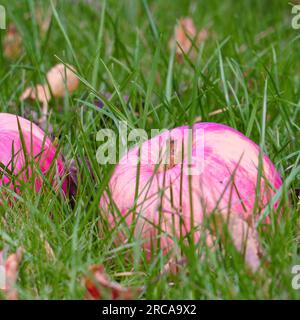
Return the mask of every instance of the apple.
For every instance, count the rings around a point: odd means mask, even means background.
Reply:
[[[41,177],[37,172],[37,167],[45,176],[53,166],[55,174],[51,174],[50,180],[57,185],[57,177],[63,178],[64,173],[63,164],[61,158],[56,155],[56,148],[51,141],[39,127],[25,119],[12,114],[4,113],[0,113],[0,174],[0,186],[5,185],[11,188],[13,187],[18,191],[22,182],[26,182],[34,173],[35,177],[35,187],[36,191],[40,190],[43,182]],[[66,191],[66,185],[64,182],[62,185],[63,190]],[[14,176],[14,186],[12,182],[12,176]]]
[[[120,160],[111,177],[108,188],[101,197],[100,202],[101,213],[106,217],[111,228],[118,228],[118,240],[127,241],[128,235],[124,226],[124,220],[128,227],[134,226],[134,236],[144,241],[143,247],[148,257],[151,257],[152,248],[159,236],[161,249],[165,254],[172,246],[174,237],[185,237],[194,228],[194,241],[198,241],[202,232],[201,227],[205,217],[217,212],[225,216],[231,215],[235,219],[232,224],[232,230],[236,230],[233,236],[239,238],[233,240],[241,245],[241,230],[235,229],[236,221],[239,228],[252,225],[282,183],[280,175],[266,154],[260,153],[260,147],[241,133],[221,123],[195,123],[192,129],[185,126],[166,131],[143,143],[134,147]],[[256,197],[258,179],[260,183],[259,197]],[[270,222],[268,217],[265,222]]]

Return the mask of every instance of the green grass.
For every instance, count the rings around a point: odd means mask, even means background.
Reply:
[[[93,178],[85,160],[80,165],[78,192],[74,209],[58,193],[46,191],[38,193],[32,192],[28,184],[12,205],[3,199],[0,208],[0,246],[12,252],[21,245],[25,251],[17,284],[21,299],[82,299],[85,290],[81,280],[90,264],[103,262],[109,275],[115,280],[130,286],[146,286],[140,298],[157,299],[275,299],[299,298],[300,291],[292,288],[291,266],[300,263],[298,209],[293,190],[300,186],[299,152],[300,148],[300,85],[299,32],[291,27],[291,5],[286,1],[257,0],[253,1],[205,1],[137,0],[115,1],[59,1],[7,0],[1,2],[7,9],[8,20],[16,25],[23,38],[24,53],[17,61],[8,61],[0,51],[0,111],[24,115],[27,108],[40,112],[38,102],[19,102],[19,97],[28,84],[45,82],[45,71],[60,61],[75,65],[82,81],[80,87],[74,95],[51,101],[51,116],[49,120],[66,159],[88,159],[94,174]],[[266,230],[259,227],[261,242],[265,252],[262,266],[258,274],[249,274],[238,253],[229,248],[226,255],[220,249],[212,253],[203,246],[195,252],[193,248],[181,247],[188,257],[188,262],[177,275],[160,274],[165,260],[160,254],[149,264],[141,259],[138,241],[132,239],[128,246],[113,246],[114,232],[99,233],[99,200],[113,167],[98,165],[95,154],[100,144],[96,141],[97,131],[102,128],[116,129],[117,120],[126,120],[131,127],[145,129],[149,132],[151,128],[171,128],[193,122],[198,115],[205,121],[220,122],[236,128],[261,145],[281,172],[285,185],[277,196],[281,199],[282,218],[278,224],[271,211],[272,223]],[[212,36],[197,50],[197,60],[185,58],[182,64],[177,63],[167,46],[177,20],[185,16],[192,16],[198,28],[209,27]],[[52,14],[51,28],[42,38],[33,12],[37,4]],[[111,98],[103,109],[96,109],[93,104],[96,95],[100,96],[111,92]],[[45,239],[52,246],[54,257],[49,256],[45,248]],[[213,116],[208,113],[221,108],[228,108],[226,112]],[[119,277],[118,273],[127,271],[133,275]],[[124,101],[123,96],[129,96],[129,105]],[[4,31],[0,31],[0,36],[3,40]]]

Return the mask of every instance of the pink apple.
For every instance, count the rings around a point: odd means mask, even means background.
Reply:
[[[0,170],[1,174],[0,179],[0,186],[4,185],[12,187],[11,177],[9,173],[12,170],[15,177],[15,185],[20,186],[21,181],[26,182],[33,172],[38,166],[42,174],[46,174],[51,167],[54,168],[51,180],[53,180],[54,176],[62,178],[64,171],[62,161],[56,154],[56,149],[50,140],[38,126],[23,118],[12,114],[0,113],[0,160],[1,166]],[[36,171],[35,187],[38,192],[40,190],[42,183],[42,179]],[[26,158],[30,164],[26,166]],[[65,192],[65,182],[62,186]],[[35,165],[31,164],[34,159]],[[26,150],[23,150],[23,145],[25,146]],[[20,129],[18,124],[19,119]],[[25,141],[22,143],[22,138]],[[20,130],[22,133],[20,136]]]
[[[257,211],[253,212],[255,205],[260,149],[255,143],[236,130],[222,124],[210,123],[198,123],[193,126],[192,136],[187,127],[183,126],[163,133],[143,143],[141,147],[135,146],[124,156],[116,167],[109,183],[109,193],[105,192],[101,198],[100,203],[101,212],[108,217],[110,226],[119,228],[120,239],[126,240],[125,228],[120,228],[119,223],[123,217],[129,227],[135,222],[135,236],[141,238],[145,241],[144,247],[149,257],[154,238],[162,231],[164,235],[160,235],[160,244],[163,251],[167,252],[172,244],[172,238],[186,235],[191,229],[191,222],[195,228],[201,225],[205,215],[209,215],[214,211],[235,216],[242,220],[241,227],[247,222],[255,220],[282,183],[279,174],[270,160],[266,155],[262,155],[262,175],[260,181],[260,188]],[[201,232],[196,231],[195,236],[195,241],[199,239]],[[170,159],[169,163],[162,165],[162,160]],[[188,144],[189,136],[193,137],[192,144]],[[188,145],[192,147],[192,152],[188,152]],[[188,170],[193,170],[192,175]]]

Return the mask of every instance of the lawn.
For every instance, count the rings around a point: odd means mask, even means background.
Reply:
[[[77,90],[60,98],[51,98],[46,126],[53,140],[58,144],[66,162],[75,160],[77,168],[77,194],[73,201],[65,199],[60,192],[46,187],[39,192],[34,192],[29,183],[20,195],[0,200],[0,247],[11,253],[22,247],[24,252],[16,285],[20,299],[83,299],[86,291],[83,280],[92,264],[103,265],[110,278],[126,287],[143,288],[137,297],[143,299],[299,299],[300,291],[292,288],[292,266],[300,264],[299,235],[299,220],[300,208],[296,194],[300,186],[300,58],[300,31],[292,28],[292,4],[287,1],[256,0],[252,1],[186,0],[126,0],[122,1],[70,0],[55,1],[15,0],[2,0],[7,14],[7,24],[14,24],[22,39],[21,52],[15,57],[7,57],[4,53],[5,30],[0,30],[0,112],[14,113],[32,120],[41,114],[41,103],[35,100],[20,101],[20,97],[28,86],[44,83],[47,71],[57,63],[71,64],[76,68],[80,82]],[[260,241],[264,252],[260,269],[255,273],[250,272],[239,253],[229,244],[227,249],[211,251],[200,243],[197,247],[178,244],[189,260],[176,273],[162,272],[167,258],[160,254],[150,261],[145,260],[141,251],[141,244],[133,238],[123,244],[115,245],[116,233],[97,227],[105,223],[100,215],[99,200],[108,183],[113,165],[99,165],[96,154],[100,144],[95,138],[99,129],[108,128],[117,132],[117,121],[126,121],[130,127],[147,130],[169,128],[193,123],[198,120],[222,123],[237,129],[262,147],[280,172],[284,183],[279,195],[281,218],[272,209],[269,213],[272,222],[266,227],[259,224]],[[198,30],[207,30],[206,40],[193,45],[193,54],[180,54],[179,58],[168,44],[177,23],[183,17],[190,17]],[[104,104],[99,107],[100,98]]]

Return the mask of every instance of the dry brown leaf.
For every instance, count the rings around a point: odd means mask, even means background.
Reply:
[[[178,256],[170,259],[164,266],[162,273],[161,273],[162,275],[168,273],[177,274],[182,266],[184,266],[186,265],[188,260],[187,259],[186,257],[181,258],[177,258],[181,256],[179,254]]]
[[[206,40],[209,34],[207,29],[202,29],[199,33],[197,30],[192,19],[189,17],[181,18],[175,28],[175,32],[174,37],[172,37],[169,43],[170,50],[176,44],[176,55],[180,62],[184,54],[190,54],[191,58],[195,56],[195,51],[193,48],[193,40],[197,46]]]
[[[41,102],[42,103],[48,103],[51,97],[50,94],[50,90],[49,92],[48,86],[39,84],[35,87],[29,87],[25,89],[25,90],[20,97],[20,101],[27,100],[25,99],[37,100]]]
[[[29,87],[25,89],[25,90],[20,97],[20,101],[26,100],[27,99],[36,100],[42,103],[42,112],[41,110],[42,115],[40,119],[39,118],[38,123],[42,128],[46,127],[46,124],[48,112],[48,103],[50,99],[51,98],[49,89],[47,85],[43,85],[39,84],[35,87]]]
[[[74,67],[70,65],[65,66],[64,64],[57,64],[47,72],[47,80],[51,90],[52,95],[55,97],[61,97],[65,96],[66,92],[73,92],[77,89],[79,82],[79,80],[75,73],[76,71]]]
[[[197,32],[196,28],[192,19],[187,17],[188,18],[181,18],[179,22],[175,29],[175,39],[178,45],[177,44],[176,53],[178,54],[182,54],[182,51],[187,54],[190,50],[192,46],[192,44],[191,39],[195,39]]]
[[[50,6],[46,11],[42,6],[37,6],[36,10],[35,11],[35,17],[41,33],[42,37],[44,37],[48,31],[51,21],[51,10]]]
[[[51,260],[55,260],[56,258],[53,250],[51,246],[47,240],[45,240],[44,243],[45,250],[48,258]]]
[[[86,277],[84,280],[87,291],[86,295],[86,299],[93,300],[109,299],[112,300],[131,300],[137,298],[141,290],[140,288],[128,288],[123,286],[116,282],[111,281],[106,273],[103,265],[92,265],[89,269],[91,275]]]
[[[271,27],[267,28],[268,29],[262,31],[255,36],[255,43],[259,43],[261,40],[265,38],[269,35],[275,32],[275,29],[272,27]]]
[[[2,263],[5,267],[6,284],[6,288],[3,291],[5,296],[7,300],[17,300],[18,298],[18,293],[16,288],[15,287],[17,280],[19,268],[19,265],[22,259],[23,252],[23,248],[18,248],[16,252],[8,256],[8,257],[5,262],[3,256],[3,252],[4,251],[0,252],[0,264],[2,261]]]
[[[252,90],[254,87],[254,82],[255,84],[253,76],[251,75],[252,71],[252,69],[250,69],[246,70],[244,73],[243,71],[243,75],[245,79],[247,82],[247,83],[249,90]]]
[[[20,97],[20,101],[28,99],[36,100],[42,103],[42,115],[38,122],[42,128],[48,127],[46,125],[48,113],[49,106],[48,104],[51,98],[51,94],[55,97],[64,97],[67,91],[71,92],[70,93],[76,90],[78,86],[79,82],[78,78],[74,73],[75,69],[72,65],[68,65],[68,69],[64,64],[57,64],[47,72],[47,84],[39,84],[34,87],[27,87]]]
[[[226,107],[222,109],[218,109],[213,111],[208,114],[208,116],[212,116],[220,114],[229,110],[229,109],[230,108]],[[195,121],[202,121],[202,117],[201,116],[197,116],[195,119]],[[232,106],[232,108],[235,108],[235,106]]]
[[[209,33],[208,29],[204,29],[206,28],[203,29],[199,32],[197,36],[197,40],[196,42],[198,45],[202,43],[208,38],[209,34]]]
[[[7,27],[7,32],[4,38],[3,46],[4,50],[3,53],[6,58],[11,59],[16,59],[21,55],[22,49],[22,40],[21,36],[17,30],[15,25],[11,24]]]
[[[47,77],[48,84],[38,84],[35,88],[30,87],[25,89],[20,98],[21,102],[26,99],[30,99],[37,100],[43,103],[48,103],[51,97],[50,90],[51,88],[51,92],[54,97],[62,97],[66,95],[67,90],[71,93],[77,89],[79,83],[79,79],[72,71],[68,69],[62,64],[58,64],[49,70],[46,77]],[[68,67],[75,71],[74,67],[68,65]]]
[[[270,27],[265,30],[261,31],[260,33],[256,34],[254,40],[257,45],[261,40],[265,38],[276,31],[275,30],[273,27]],[[248,50],[248,46],[246,44],[242,44],[238,49],[238,52],[241,53],[242,53]]]

